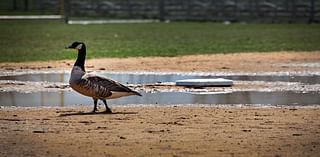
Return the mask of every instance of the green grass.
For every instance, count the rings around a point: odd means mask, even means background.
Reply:
[[[66,25],[61,21],[21,21],[10,20],[6,21],[0,21],[0,62],[7,62],[43,60],[54,60],[75,58],[73,51],[64,49],[65,46],[76,40],[85,42],[87,46],[87,54],[88,58],[109,57],[157,56],[173,56],[197,54],[229,53],[238,52],[256,52],[287,51],[309,51],[320,50],[320,29],[319,25],[294,24],[235,24],[227,25],[212,23],[193,23],[187,22],[165,23],[139,24],[115,24],[93,25]]]

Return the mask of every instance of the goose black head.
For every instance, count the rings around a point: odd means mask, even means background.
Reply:
[[[86,49],[85,44],[82,42],[74,41],[76,42],[74,42],[70,45],[65,48],[74,49],[78,50],[78,56],[76,61],[74,65],[74,66],[78,66],[79,67],[84,71],[85,71],[85,68],[84,63],[85,65]]]
[[[67,48],[81,50],[83,47],[84,49],[84,44],[85,43],[76,41],[74,42],[70,45],[65,48]]]

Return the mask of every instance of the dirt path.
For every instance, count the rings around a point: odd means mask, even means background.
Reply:
[[[268,156],[272,157],[279,156],[312,156],[317,157],[320,152],[320,108],[270,108],[196,107],[122,107],[114,108],[115,114],[85,114],[78,111],[88,111],[92,108],[36,108],[22,109],[4,108],[0,109],[1,132],[0,137],[0,156],[20,157],[25,156],[75,156],[79,157],[84,156],[184,156]]]
[[[127,71],[150,71],[154,72],[161,71],[167,72],[170,71],[177,72],[175,71],[192,72],[196,71],[209,72],[265,72],[294,71],[319,71],[320,67],[320,51],[314,52],[285,52],[263,53],[245,53],[227,54],[205,55],[198,55],[175,57],[156,57],[134,58],[121,58],[123,59],[115,58],[93,59],[87,60],[86,64],[87,70]],[[38,62],[10,63],[0,63],[0,70],[35,69],[70,69],[74,62],[74,60],[64,60],[62,61]]]

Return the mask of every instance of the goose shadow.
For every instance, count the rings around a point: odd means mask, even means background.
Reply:
[[[107,112],[76,112],[72,113],[64,113],[59,115],[58,117],[62,117],[73,116],[90,115],[116,115],[121,114],[125,115],[132,114],[136,114],[139,112],[113,112],[111,113]]]

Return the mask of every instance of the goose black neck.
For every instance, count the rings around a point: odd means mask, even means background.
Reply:
[[[84,44],[83,44],[82,48],[78,50],[78,56],[76,61],[74,65],[75,66],[79,66],[84,72],[85,70],[85,65],[84,67],[85,63],[86,52],[86,48]]]

